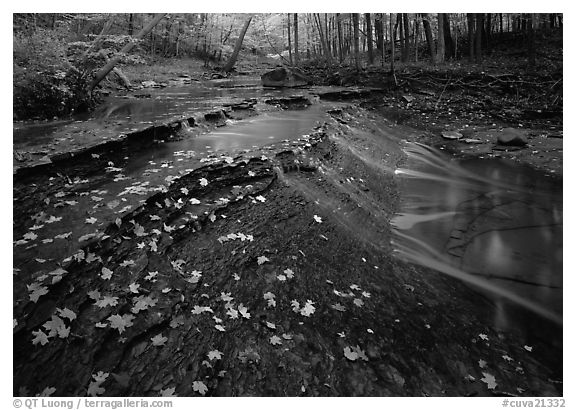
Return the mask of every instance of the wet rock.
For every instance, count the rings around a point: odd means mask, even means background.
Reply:
[[[443,138],[451,140],[457,140],[462,138],[463,136],[460,132],[456,131],[443,131],[441,134]]]
[[[497,142],[499,145],[510,146],[514,146],[521,147],[527,145],[527,139],[525,135],[522,131],[512,128],[504,128],[499,136],[498,134]]]
[[[290,69],[282,67],[266,73],[261,76],[261,80],[264,87],[298,87],[307,85],[311,83],[310,79],[301,72],[301,71],[294,68]]]
[[[298,96],[294,96],[279,98],[273,98],[265,100],[265,104],[275,105],[279,105],[282,109],[293,108],[303,108],[308,106],[312,104],[309,99],[301,95],[296,95]]]

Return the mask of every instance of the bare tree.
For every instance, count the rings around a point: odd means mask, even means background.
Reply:
[[[432,33],[429,18],[427,13],[421,13],[423,24],[426,39],[430,54],[431,59],[432,63],[436,61],[436,55]]]
[[[359,44],[359,15],[358,13],[354,13],[352,14],[353,22],[353,40],[354,54],[355,66],[358,71],[361,67],[360,61]]]
[[[299,56],[299,52],[298,39],[299,41],[298,32],[298,14],[296,13],[295,12],[293,16],[294,20],[294,57],[295,65],[298,65],[300,60]]]
[[[373,49],[373,43],[372,28],[371,17],[370,13],[365,13],[367,41],[368,58],[368,62],[371,66],[374,62]]]
[[[438,35],[436,55],[436,63],[443,63],[445,58],[445,50],[444,27],[444,17],[443,13],[438,13]]]
[[[237,40],[232,54],[230,58],[222,70],[224,72],[230,72],[233,68],[236,63],[239,53],[241,49],[244,38],[249,26],[252,19],[252,14],[246,20],[243,27]]]

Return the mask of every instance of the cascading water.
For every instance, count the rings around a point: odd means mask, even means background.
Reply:
[[[556,179],[549,178],[534,170],[511,162],[481,159],[456,160],[439,151],[418,143],[406,143],[404,150],[407,155],[406,166],[397,170],[402,198],[399,212],[391,221],[394,233],[393,246],[396,255],[409,262],[429,267],[463,281],[494,298],[498,305],[511,303],[533,312],[557,324],[562,324],[562,230],[562,183]]]

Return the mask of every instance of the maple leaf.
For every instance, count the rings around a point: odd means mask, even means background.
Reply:
[[[531,352],[532,352],[532,348],[533,349],[531,346],[525,345],[524,348],[526,351]]]
[[[194,381],[193,384],[193,391],[197,392],[203,395],[205,395],[205,394],[208,390],[207,386],[202,382],[200,381]]]
[[[160,273],[158,271],[154,271],[152,272],[148,272],[148,275],[143,279],[150,281]]]
[[[482,373],[484,377],[480,379],[482,381],[487,384],[488,389],[495,389],[497,385],[496,380],[494,376],[488,373],[484,372],[482,372]]]
[[[342,305],[340,303],[336,303],[336,304],[331,305],[332,308],[338,311],[342,312],[346,311],[346,308]]]
[[[291,301],[292,310],[297,313],[300,311],[300,306],[298,301],[294,300]]]
[[[129,288],[130,292],[135,293],[139,293],[139,290],[140,284],[135,283],[131,283],[129,286]]]
[[[510,362],[513,360],[510,356],[506,355],[503,355],[502,358],[507,361]]]
[[[279,336],[274,335],[272,336],[271,336],[269,340],[271,345],[282,345],[282,342]]]
[[[39,283],[35,282],[27,286],[28,291],[32,293],[29,294],[30,301],[36,303],[41,296],[47,294],[49,289],[45,286],[41,286]]]
[[[123,267],[134,266],[135,264],[136,263],[132,260],[125,260],[119,264],[121,265],[119,266]]]
[[[48,337],[42,330],[38,330],[36,331],[32,331],[32,333],[35,337],[32,341],[33,345],[35,345],[39,343],[43,346],[49,342]]]
[[[246,307],[241,304],[238,307],[238,311],[244,318],[249,319],[250,319],[251,315]]]
[[[189,191],[187,188],[183,187],[184,188],[180,188],[180,190],[184,195],[188,195]]]
[[[223,353],[217,350],[209,351],[207,355],[209,360],[219,360],[223,357],[222,356]]]
[[[202,203],[197,199],[195,198],[191,198],[189,201],[190,203],[194,205]]]
[[[285,269],[283,272],[289,280],[290,279],[293,278],[294,274],[294,272],[290,269]]]
[[[208,180],[205,178],[200,178],[199,181],[201,186],[207,186],[208,184]]]
[[[266,323],[267,327],[272,329],[276,329],[276,325],[273,323],[266,321]]]
[[[133,325],[132,321],[134,318],[134,316],[130,314],[125,314],[121,316],[117,314],[113,314],[107,319],[110,323],[110,327],[118,330],[121,335],[127,327],[131,327]]]
[[[478,364],[480,368],[485,368],[487,364],[487,362],[481,359],[479,361],[478,359]]]
[[[97,383],[102,383],[109,377],[109,373],[101,371],[100,370],[97,374],[93,374],[92,376]]]
[[[280,281],[286,281],[286,279],[287,279],[285,275],[281,274],[279,275],[277,275],[277,279]]]
[[[359,355],[348,346],[344,348],[344,355],[348,360],[355,361],[358,359]]]
[[[227,293],[221,292],[221,297],[220,295],[221,300],[225,302],[229,302],[233,300],[232,296],[231,298],[231,293]]]
[[[362,294],[363,297],[370,298],[371,296],[371,294],[369,292],[363,291]]]
[[[175,387],[170,387],[172,388],[162,389],[160,390],[159,395],[159,396],[164,397],[177,397],[177,394],[175,394]]]
[[[101,308],[105,308],[107,306],[116,306],[118,303],[118,297],[114,296],[103,296],[102,299],[96,301],[95,304],[96,305]]]
[[[313,217],[315,221],[315,222],[320,223],[322,223],[322,218],[317,215],[314,215]]]
[[[101,278],[105,280],[110,280],[112,276],[113,272],[113,271],[105,267],[103,267],[101,271]]]
[[[353,302],[356,306],[360,307],[364,305],[364,303],[361,299],[357,298],[356,297],[353,301]]]
[[[105,389],[101,387],[101,383],[95,381],[91,381],[87,390],[87,393],[89,396],[96,397],[105,393]]]
[[[478,334],[479,338],[486,341],[489,340],[488,336],[485,334],[479,334],[479,336]]]
[[[265,256],[261,256],[257,258],[257,261],[258,265],[261,265],[265,263],[265,262],[269,262],[270,260]]]
[[[261,202],[265,202],[266,200],[262,195],[258,195],[260,196],[255,197],[255,199]]]
[[[221,325],[215,325],[215,328],[220,331],[223,332],[225,332],[225,328]]]
[[[151,338],[152,344],[154,346],[164,346],[168,338],[163,336],[162,335],[161,333]]]
[[[40,397],[48,397],[52,395],[52,394],[56,392],[56,388],[52,387],[47,387],[37,396]]]
[[[307,300],[306,304],[305,305],[300,311],[300,313],[304,316],[308,317],[315,312],[315,308],[313,305],[314,302]]]
[[[84,221],[88,224],[93,224],[97,222],[97,218],[93,217],[89,217],[91,218],[88,218]]]
[[[22,237],[27,240],[34,240],[38,238],[38,235],[33,232],[28,232]]]
[[[43,327],[49,332],[47,337],[53,337],[57,335],[62,338],[67,337],[69,333],[69,329],[67,329],[63,320],[59,316],[52,315],[51,319],[45,323],[44,323]]]
[[[238,317],[238,311],[235,309],[231,308],[227,310],[226,314],[232,318],[233,319],[237,319]]]
[[[139,237],[146,236],[147,234],[145,231],[143,226],[137,223],[136,223],[134,228],[134,232],[137,237]]]

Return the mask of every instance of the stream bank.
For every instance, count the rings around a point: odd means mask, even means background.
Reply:
[[[290,140],[230,153],[216,150],[195,157],[176,150],[173,157],[194,165],[163,184],[143,185],[140,176],[162,166],[154,163],[136,175],[129,193],[109,201],[99,187],[110,179],[128,175],[126,157],[136,152],[134,146],[87,152],[90,162],[69,157],[39,172],[15,174],[15,238],[27,241],[15,247],[16,266],[14,281],[14,395],[35,395],[51,387],[58,396],[80,396],[96,393],[108,396],[204,395],[225,396],[562,396],[562,329],[526,312],[525,320],[544,324],[538,333],[519,323],[503,330],[496,325],[500,312],[495,301],[436,271],[403,262],[392,256],[390,221],[401,206],[395,170],[407,160],[399,142],[423,140],[421,131],[384,117],[348,93],[345,101],[317,103],[324,115],[306,131],[296,130]],[[73,237],[54,228],[63,220],[52,213],[61,208],[70,211],[85,197],[94,207],[83,206],[78,217],[92,221],[95,210],[108,209],[96,226],[88,222]],[[56,241],[67,257],[53,259],[38,252]],[[120,213],[116,207],[135,198],[133,207]],[[223,126],[206,129],[199,133],[235,126],[223,120]],[[371,95],[376,102],[386,94]]]

